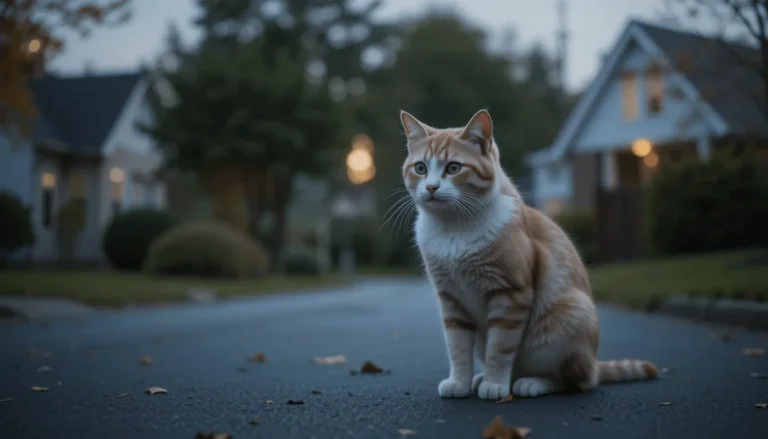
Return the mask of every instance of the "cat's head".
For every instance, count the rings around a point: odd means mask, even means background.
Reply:
[[[407,112],[401,110],[401,122],[407,136],[408,154],[402,168],[402,172],[405,185],[416,204],[425,210],[438,211],[448,209],[454,211],[475,205],[475,208],[486,204],[495,194],[499,155],[497,147],[493,139],[493,124],[490,114],[485,110],[480,110],[474,115],[466,126],[462,128],[437,129],[424,124]]]

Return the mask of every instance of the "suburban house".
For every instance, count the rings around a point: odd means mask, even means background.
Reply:
[[[103,259],[101,240],[103,230],[113,215],[120,211],[141,206],[165,207],[165,183],[155,175],[162,161],[161,155],[155,150],[152,140],[138,130],[135,123],[151,116],[147,106],[148,81],[141,73],[99,75],[91,74],[74,77],[64,77],[44,74],[30,83],[38,111],[33,134],[24,139],[0,131],[0,192],[9,192],[30,207],[36,242],[34,246],[15,255],[17,260],[43,263],[63,260],[100,263]],[[66,249],[62,245],[62,225],[57,223],[60,213],[71,203],[78,203],[82,225]]]
[[[568,211],[591,211],[595,214],[598,258],[602,260],[629,258],[644,255],[647,250],[643,220],[643,187],[660,167],[685,157],[697,157],[706,161],[713,152],[724,148],[751,149],[768,165],[768,114],[765,109],[765,95],[758,68],[759,52],[753,48],[632,20],[626,25],[611,50],[604,56],[598,73],[582,96],[551,145],[525,158],[533,173],[532,204],[553,217]]]

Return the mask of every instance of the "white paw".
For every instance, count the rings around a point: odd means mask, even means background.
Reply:
[[[479,374],[474,375],[472,382],[472,391],[475,392],[477,391],[479,387],[483,380],[485,373],[483,372],[477,373]]]
[[[443,398],[462,398],[466,397],[470,394],[471,388],[469,383],[463,383],[457,380],[452,379],[448,378],[440,382],[438,388],[439,396]]]
[[[504,384],[502,383],[497,383],[485,380],[480,383],[477,391],[478,397],[485,400],[498,400],[503,398],[509,395],[510,391],[509,387],[509,383]]]
[[[512,392],[514,396],[531,398],[555,392],[557,386],[551,381],[547,379],[535,377],[519,378],[512,386]]]

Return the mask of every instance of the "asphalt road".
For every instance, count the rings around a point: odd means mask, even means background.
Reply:
[[[600,308],[603,333],[600,358],[638,357],[650,359],[669,371],[658,381],[611,385],[587,394],[549,396],[500,404],[473,399],[440,400],[436,384],[447,375],[447,362],[434,299],[423,281],[368,281],[344,291],[274,297],[209,305],[105,313],[83,318],[65,318],[42,325],[38,323],[0,323],[0,399],[13,398],[0,404],[0,439],[193,438],[198,431],[229,432],[236,438],[399,438],[399,428],[416,431],[414,438],[482,438],[482,428],[499,414],[509,424],[533,428],[531,438],[744,438],[768,438],[768,409],[754,408],[755,403],[768,402],[768,379],[754,379],[749,373],[768,373],[768,356],[749,357],[742,355],[742,348],[768,347],[768,339],[759,334],[737,333],[729,343],[718,339],[718,329],[657,316]],[[392,372],[380,375],[350,375],[350,370],[369,360]],[[311,358],[344,353],[348,363],[341,365],[315,365]],[[168,394],[147,395],[143,391],[152,385],[168,389]],[[267,363],[247,362],[248,355],[263,351]],[[151,356],[152,364],[140,364],[141,356]],[[32,386],[50,387],[46,392],[31,391]],[[287,400],[302,400],[304,405],[288,405]]]

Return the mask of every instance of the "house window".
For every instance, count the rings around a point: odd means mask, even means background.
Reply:
[[[636,120],[638,116],[638,99],[636,75],[630,72],[622,74],[621,82],[622,104],[623,116],[625,120]]]
[[[125,180],[125,172],[119,168],[112,168],[110,171],[109,176],[111,183],[111,198],[112,214],[115,215],[119,213],[121,209],[123,199]]]
[[[646,80],[647,84],[647,106],[649,114],[659,114],[663,109],[663,96],[664,92],[663,75],[661,69],[657,66],[655,66],[647,72]]]
[[[41,220],[42,224],[45,228],[49,228],[52,225],[54,204],[54,197],[56,185],[56,174],[49,172],[44,172],[41,176],[41,214],[42,216]]]

